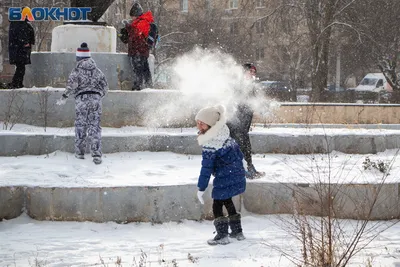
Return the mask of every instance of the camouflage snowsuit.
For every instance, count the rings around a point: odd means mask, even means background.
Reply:
[[[101,146],[101,127],[100,127],[102,108],[102,99],[108,91],[108,84],[104,75],[101,70],[97,68],[96,64],[92,58],[86,58],[79,61],[71,73],[68,79],[66,89],[64,95],[68,96],[73,94],[75,98],[75,110],[76,114],[75,123],[75,153],[79,155],[84,155],[86,148],[86,137],[88,136],[90,140],[90,149],[93,157],[102,157]]]

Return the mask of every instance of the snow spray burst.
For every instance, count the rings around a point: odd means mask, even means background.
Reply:
[[[235,109],[238,103],[245,103],[251,106],[259,114],[263,115],[270,114],[270,102],[264,96],[251,99],[247,97],[254,88],[253,81],[245,77],[245,74],[241,65],[237,63],[231,55],[224,53],[217,49],[211,50],[196,48],[189,52],[177,58],[172,68],[173,72],[173,88],[180,91],[169,99],[163,98],[163,101],[152,105],[154,109],[146,116],[147,126],[154,127],[172,126],[181,125],[183,121],[187,122],[187,126],[195,126],[194,116],[199,109],[211,105],[222,104],[227,107],[228,119],[234,115]]]
[[[206,102],[226,102],[222,104],[227,104],[233,96],[234,89],[240,86],[245,81],[242,67],[236,63],[234,59],[229,55],[217,50],[204,50],[196,47],[193,51],[178,58],[174,67],[174,72],[175,76],[174,87],[179,89],[188,99],[193,98],[197,103],[199,98]]]

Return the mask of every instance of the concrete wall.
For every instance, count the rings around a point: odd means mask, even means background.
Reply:
[[[117,36],[116,29],[111,26],[87,25],[81,25],[69,24],[55,27],[52,31],[52,37],[51,52],[71,52],[75,53],[76,49],[80,47],[81,43],[86,42],[91,52],[107,52],[114,53],[116,52]]]
[[[25,206],[25,189],[22,187],[17,187],[12,186],[8,187],[0,187],[0,221],[4,219],[10,219],[15,218],[22,214],[23,210]]]
[[[70,73],[76,65],[76,57],[75,52],[33,52],[31,55],[31,60],[32,64],[26,66],[26,74],[24,78],[24,83],[25,87],[45,87],[47,86],[65,88],[66,82]],[[131,78],[133,74],[131,68],[128,57],[126,53],[121,53],[91,52],[93,58],[96,62],[97,65],[105,75],[111,89],[116,90],[131,88]]]
[[[266,153],[301,154],[324,153],[332,152],[333,150],[350,154],[374,154],[378,152],[382,152],[388,149],[395,149],[400,147],[400,132],[399,135],[373,135],[369,136],[361,135],[331,136],[316,135],[308,136],[281,136],[273,134],[251,134],[252,152],[260,154]],[[174,134],[134,134],[123,136],[111,136],[103,135],[102,139],[103,153],[150,151],[154,152],[167,151],[183,154],[201,154],[201,149],[197,142],[195,134],[186,134],[182,135]],[[74,153],[74,135],[35,134],[3,133],[0,134],[0,156],[40,155],[53,152],[58,150]]]
[[[24,209],[30,217],[39,220],[75,221],[91,221],[100,222],[113,221],[122,223],[129,222],[153,222],[158,223],[171,221],[212,219],[212,208],[211,189],[207,190],[205,194],[205,206],[199,203],[196,196],[197,185],[176,185],[171,186],[84,188],[0,187],[0,220],[14,218],[20,215]],[[352,219],[387,220],[400,218],[398,203],[399,199],[399,184],[386,184],[382,186],[371,184],[364,184],[331,185],[331,194],[327,194],[328,185],[298,184],[278,184],[249,182],[245,193],[233,199],[239,212],[243,209],[256,214],[300,214],[318,216],[326,216],[330,209],[335,218]],[[331,209],[328,204],[331,199]]]
[[[316,216],[327,216],[332,209],[333,217],[345,219],[356,219],[387,220],[399,218],[400,214],[400,209],[398,204],[399,198],[399,184],[333,184],[328,188],[328,184],[268,184],[248,183],[246,191],[243,196],[243,202],[245,210],[258,214],[302,214]]]
[[[398,124],[400,121],[400,105],[396,104],[346,104],[324,103],[315,104],[311,103],[285,103],[277,110],[276,110],[271,118],[264,119],[268,123],[301,123],[344,124]]]
[[[107,127],[120,127],[128,125],[134,125],[156,127],[167,126],[169,127],[194,126],[194,114],[198,109],[196,104],[191,105],[185,104],[183,96],[176,91],[152,90],[139,92],[128,91],[110,91],[108,95],[103,100],[103,105],[102,126]],[[46,90],[36,89],[28,90],[0,90],[0,120],[4,120],[5,114],[11,110],[15,122],[39,126],[44,126],[46,117],[47,126],[52,127],[70,127],[74,125],[75,113],[75,103],[72,96],[64,106],[57,106],[56,102],[62,95],[64,89],[50,89]],[[170,105],[174,103],[177,105]]]
[[[194,126],[194,114],[207,103],[205,99],[200,99],[195,103],[190,102],[186,97],[176,90],[146,90],[141,92],[123,91],[110,91],[103,101],[103,107],[102,126],[113,127],[119,127],[130,125],[157,127],[171,127]],[[263,118],[256,115],[253,121],[266,124],[275,123],[307,123],[368,124],[372,123],[387,124],[398,124],[400,120],[400,105],[375,104],[336,104],[282,103],[280,107],[272,111],[272,115]],[[46,114],[47,126],[56,127],[66,127],[73,126],[75,114],[73,98],[69,99],[66,105],[61,107],[55,105],[56,100],[61,97],[62,89],[51,89],[47,90],[33,89],[25,89],[21,90],[0,90],[0,121],[4,118],[5,114],[11,109],[16,122],[40,126],[44,125]],[[46,67],[47,62],[43,62],[43,73],[31,73],[31,78],[56,84],[57,80],[52,80],[53,77],[63,76],[61,84],[65,87],[65,82],[74,64],[75,57],[73,55],[59,54],[66,60],[70,60],[71,68],[65,69],[60,65],[52,69]],[[108,79],[113,83],[117,83],[115,64],[107,59],[106,55],[101,55],[103,60],[113,77]],[[127,61],[122,68],[130,70]],[[120,54],[119,56],[127,60],[125,55]],[[54,72],[59,72],[58,76],[53,76]],[[20,110],[20,116],[16,116]],[[33,70],[28,67],[28,71]],[[47,61],[51,60],[49,56]]]

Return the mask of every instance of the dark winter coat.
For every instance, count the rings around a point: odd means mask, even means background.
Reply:
[[[251,106],[251,102],[256,101],[258,94],[256,84],[249,79],[246,80],[241,87],[234,89],[234,98],[237,102],[232,104],[235,106],[235,113],[233,117],[229,120],[228,125],[230,129],[235,129],[236,132],[247,133],[249,132],[251,124],[253,117],[254,110]]]
[[[78,95],[87,92],[91,92],[98,93],[102,97],[104,97],[108,90],[108,84],[105,76],[101,70],[96,66],[95,61],[91,58],[87,58],[79,61],[69,76],[64,94],[67,97],[72,94],[76,97]]]
[[[200,191],[206,190],[212,173],[214,175],[212,197],[213,199],[222,200],[227,199],[240,194],[244,192],[246,188],[245,171],[243,164],[243,155],[239,148],[238,144],[231,138],[229,136],[229,130],[226,124],[225,114],[220,114],[220,120],[204,134],[198,137],[198,141],[202,148],[202,166],[198,182],[198,187]]]
[[[13,65],[31,64],[30,58],[32,45],[34,45],[35,41],[34,30],[31,24],[27,21],[11,21],[9,27],[9,63]]]
[[[154,22],[153,16],[150,10],[135,19],[132,23],[128,24],[126,27],[128,31],[129,38],[128,45],[128,56],[133,56],[138,55],[142,56],[149,57],[150,48],[147,42],[147,39],[149,35],[150,28],[150,24]]]

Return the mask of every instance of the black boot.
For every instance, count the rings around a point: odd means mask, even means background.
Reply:
[[[262,177],[265,176],[265,172],[258,172],[255,168],[253,164],[249,164],[247,168],[248,169],[246,173],[246,178],[251,179],[257,179]]]
[[[245,237],[243,234],[241,224],[241,215],[239,214],[234,214],[236,215],[229,216],[229,225],[231,229],[231,232],[228,237],[235,238],[240,241],[245,239]]]
[[[214,220],[214,224],[216,229],[217,234],[214,238],[207,241],[208,244],[211,245],[219,245],[217,244],[225,245],[231,243],[229,242],[228,233],[228,218],[226,217],[219,217]]]

